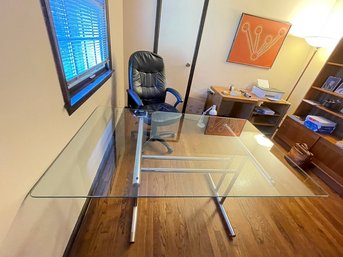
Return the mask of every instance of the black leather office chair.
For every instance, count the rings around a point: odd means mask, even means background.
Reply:
[[[165,87],[166,82],[164,68],[164,63],[162,57],[154,53],[147,51],[138,51],[130,55],[128,73],[129,77],[128,102],[130,109],[141,109],[147,111],[148,114],[145,123],[149,124],[153,123],[151,134],[151,140],[161,142],[167,149],[170,154],[174,150],[166,143],[163,137],[167,137],[169,133],[158,134],[157,127],[164,126],[177,122],[181,116],[180,114],[172,115],[158,115],[157,111],[178,113],[176,107],[178,104],[183,102],[181,95],[174,89]],[[171,105],[165,102],[167,92],[168,92],[175,96],[176,100],[175,104]],[[157,117],[152,121],[152,117]]]

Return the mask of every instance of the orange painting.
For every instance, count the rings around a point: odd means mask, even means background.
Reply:
[[[266,68],[271,68],[281,47],[284,40],[287,35],[291,25],[290,23],[271,20],[264,18],[243,13],[237,30],[233,44],[230,51],[229,56],[227,61],[230,62],[255,66]]]

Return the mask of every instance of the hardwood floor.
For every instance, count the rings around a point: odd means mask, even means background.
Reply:
[[[139,199],[138,224],[135,243],[129,244],[133,199],[93,199],[90,203],[79,231],[72,246],[66,257],[145,257],[156,256],[185,257],[191,256],[204,257],[221,256],[244,257],[267,256],[288,257],[315,257],[319,256],[328,257],[343,256],[343,199],[333,192],[319,179],[313,177],[329,194],[328,198],[228,198],[224,205],[237,235],[234,239],[229,239],[214,201],[209,198],[159,199]],[[125,159],[122,165],[133,168],[133,154],[124,153]]]
[[[330,198],[325,199],[232,199],[226,203],[225,207],[229,214],[237,235],[233,240],[229,240],[220,219],[213,202],[208,199],[140,199],[137,235],[135,244],[128,244],[131,218],[131,200],[123,200],[103,199],[93,201],[91,210],[88,214],[69,256],[204,256],[343,256],[343,239],[342,206],[341,199]]]
[[[132,199],[98,199],[92,200],[84,221],[71,250],[69,256],[88,257],[125,256],[129,257],[140,256],[244,256],[306,256],[310,257],[319,256],[343,256],[343,201],[336,193],[330,192],[330,196],[326,198],[239,198],[229,199],[224,203],[238,237],[229,240],[220,217],[217,212],[215,202],[211,199],[140,199],[136,242],[132,244],[128,243],[130,230],[132,210]],[[328,192],[330,189],[323,185]]]

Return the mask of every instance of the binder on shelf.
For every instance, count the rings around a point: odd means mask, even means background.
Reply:
[[[256,106],[254,109],[256,113],[260,114],[269,115],[273,115],[276,113],[273,110],[267,107],[263,106]]]

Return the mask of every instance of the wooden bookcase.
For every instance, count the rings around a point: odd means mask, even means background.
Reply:
[[[259,98],[252,94],[252,98],[248,98],[243,96],[231,96],[229,93],[227,88],[220,86],[211,86],[211,90],[215,93],[213,94],[209,94],[205,105],[205,110],[214,104],[217,106],[218,117],[219,116],[233,117],[237,118],[248,119],[252,123],[263,133],[267,136],[271,137],[273,135],[291,104],[284,100],[277,101],[273,101],[266,99]],[[264,106],[270,108],[276,113],[272,115],[260,114],[255,112],[254,110],[255,106]]]
[[[297,108],[293,115],[286,118],[273,138],[280,143],[286,148],[290,148],[296,143],[306,142],[314,154],[313,164],[317,167],[316,172],[323,180],[339,193],[343,195],[343,150],[336,145],[337,140],[342,140],[343,136],[343,114],[338,110],[333,110],[323,106],[323,103],[327,100],[339,100],[343,103],[343,95],[323,88],[321,88],[329,76],[333,76],[342,78],[341,84],[343,81],[343,40],[341,40],[318,75],[302,101]],[[333,133],[330,135],[316,133],[308,129],[302,124],[307,115],[313,115],[322,116],[337,123],[337,125]],[[340,109],[343,109],[343,104],[341,104]]]

